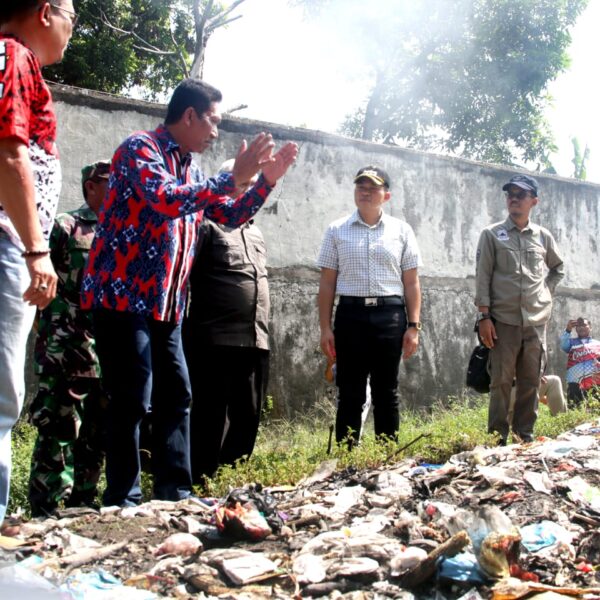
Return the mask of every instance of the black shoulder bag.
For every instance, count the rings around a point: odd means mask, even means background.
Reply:
[[[479,324],[477,321],[473,330],[477,333],[478,343],[473,350],[470,357],[467,370],[466,381],[466,386],[474,390],[479,393],[489,393],[491,377],[488,370],[489,352],[489,348],[483,345],[479,336]]]

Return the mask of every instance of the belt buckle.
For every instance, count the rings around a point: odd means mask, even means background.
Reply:
[[[378,304],[378,298],[376,297],[365,297],[364,302],[365,306],[377,306]]]

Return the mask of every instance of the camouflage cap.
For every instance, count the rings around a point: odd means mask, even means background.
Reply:
[[[110,160],[106,160],[102,159],[91,164],[87,165],[82,168],[81,173],[82,178],[81,180],[82,184],[91,179],[95,178],[99,178],[108,179],[111,164]]]

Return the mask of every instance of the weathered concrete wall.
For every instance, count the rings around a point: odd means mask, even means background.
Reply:
[[[222,124],[220,141],[198,159],[206,173],[212,173],[224,159],[235,155],[241,140],[266,129],[279,141],[294,140],[301,146],[296,165],[279,184],[255,220],[263,231],[268,245],[273,303],[272,323],[273,359],[271,390],[281,415],[304,409],[323,393],[323,359],[318,350],[318,323],[315,302],[319,275],[314,265],[324,229],[330,221],[353,210],[352,175],[364,164],[379,163],[390,173],[393,191],[388,211],[412,224],[423,254],[422,284],[424,296],[422,345],[419,353],[402,367],[401,388],[404,400],[411,404],[428,404],[436,398],[461,393],[466,362],[474,341],[472,330],[475,313],[472,298],[475,248],[481,228],[505,217],[505,202],[500,188],[512,172],[505,168],[354,140],[324,133],[235,118],[225,118]],[[550,370],[564,374],[564,361],[555,339],[569,317],[581,315],[600,315],[600,280],[598,234],[600,227],[600,186],[556,177],[538,175],[541,201],[533,220],[548,227],[555,235],[565,259],[567,275],[559,289],[553,319],[549,328]],[[55,87],[54,91],[59,119],[59,142],[65,177],[61,211],[80,204],[79,168],[87,162],[111,155],[117,145],[134,130],[152,128],[160,122],[165,107]]]

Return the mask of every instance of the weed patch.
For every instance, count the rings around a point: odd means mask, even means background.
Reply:
[[[232,489],[253,482],[267,486],[278,485],[293,485],[313,472],[323,460],[335,458],[338,462],[338,468],[376,468],[413,456],[417,462],[442,464],[453,454],[471,449],[479,445],[494,445],[498,438],[487,433],[488,396],[481,396],[474,399],[466,397],[451,398],[425,411],[405,411],[401,416],[400,430],[396,439],[379,440],[372,434],[372,426],[368,424],[359,446],[350,451],[333,443],[331,453],[327,453],[331,426],[335,420],[335,407],[330,400],[324,399],[316,403],[307,413],[292,420],[267,420],[260,428],[254,453],[249,460],[242,459],[234,466],[222,466],[214,477],[195,490],[200,496],[222,496]],[[20,507],[27,512],[27,490],[30,462],[36,430],[21,420],[13,432],[13,472],[9,512]],[[555,417],[551,416],[546,406],[541,404],[535,430],[535,436],[554,437],[600,415],[600,401],[592,398],[581,406]],[[153,478],[143,473],[142,484],[145,499],[150,499]],[[100,485],[101,492],[105,484],[103,479]]]

